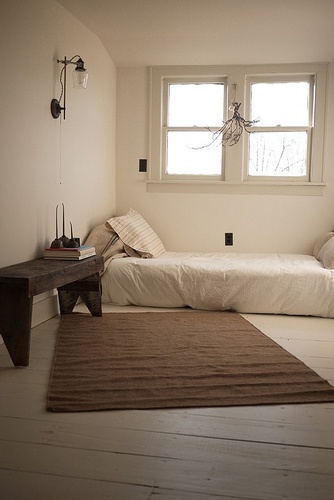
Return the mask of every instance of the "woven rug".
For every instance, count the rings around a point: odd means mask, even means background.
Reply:
[[[334,387],[236,313],[227,312],[190,311],[186,312],[146,313],[112,313],[97,317],[79,313],[62,316],[51,374],[46,409],[57,412],[116,409],[133,409],[162,408],[300,403],[334,401]]]

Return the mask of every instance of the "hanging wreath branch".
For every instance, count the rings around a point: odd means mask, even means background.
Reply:
[[[235,145],[239,140],[244,130],[250,134],[250,130],[247,129],[252,126],[260,120],[258,119],[251,121],[246,120],[240,115],[239,110],[241,103],[236,102],[232,102],[231,107],[233,114],[231,118],[226,121],[220,129],[213,131],[209,128],[208,129],[212,134],[212,141],[208,144],[204,146],[198,147],[192,149],[200,149],[211,146],[215,142],[220,139],[221,143],[224,147],[231,146]]]

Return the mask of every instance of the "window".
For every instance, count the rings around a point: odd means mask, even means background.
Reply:
[[[151,146],[149,162],[149,183],[186,183],[229,185],[246,186],[275,185],[323,185],[323,173],[322,166],[327,64],[301,64],[297,65],[232,66],[217,66],[151,67]],[[229,104],[234,100],[241,103],[240,114],[247,120],[257,120],[251,128],[244,132],[236,145],[224,148],[219,140],[212,143],[213,135],[231,115]]]
[[[193,82],[189,80],[165,79],[163,86],[166,102],[164,110],[162,136],[163,150],[162,165],[165,178],[172,175],[179,176],[221,176],[222,170],[223,152],[221,147],[204,147],[212,142],[212,132],[220,127],[224,119],[225,87],[223,81],[210,81],[205,80]]]
[[[250,120],[259,120],[252,128],[252,132],[248,137],[246,143],[247,150],[246,155],[248,163],[248,177],[267,177],[296,179],[305,181],[309,179],[310,151],[312,136],[314,81],[314,77],[283,77],[276,76],[264,78],[248,78],[248,87],[250,107]]]

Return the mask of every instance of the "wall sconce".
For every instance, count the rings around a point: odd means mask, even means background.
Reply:
[[[54,98],[51,102],[51,113],[53,118],[57,119],[60,115],[63,110],[63,116],[65,120],[66,100],[66,69],[68,64],[72,64],[76,66],[72,74],[73,78],[73,86],[76,88],[86,88],[88,81],[88,75],[87,71],[84,66],[84,62],[79,55],[75,55],[70,59],[66,59],[66,57],[62,60],[57,59],[57,63],[63,64],[60,74],[60,78],[61,92],[60,96],[58,100]],[[63,105],[61,105],[61,101],[63,98]]]

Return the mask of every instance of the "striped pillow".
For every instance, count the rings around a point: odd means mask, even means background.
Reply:
[[[334,232],[327,232],[319,237],[316,242],[313,250],[313,254],[319,261],[319,254],[324,245],[328,242],[327,241],[334,237]]]
[[[318,255],[318,260],[323,263],[324,267],[328,269],[334,269],[334,238],[332,237],[324,244],[320,251]]]
[[[118,234],[119,238],[123,241],[126,252],[131,256],[138,256],[148,258],[158,257],[166,251],[163,244],[158,236],[140,214],[131,208],[126,215],[111,218],[106,222],[106,226],[111,228]]]

